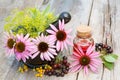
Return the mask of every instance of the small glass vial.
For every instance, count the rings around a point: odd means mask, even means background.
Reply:
[[[78,48],[80,46],[85,53],[87,49],[90,45],[94,45],[94,41],[92,37],[91,29],[92,28],[84,25],[81,25],[81,26],[77,28],[77,32],[76,36],[73,41],[74,47],[75,47],[74,50],[75,52],[75,48]]]

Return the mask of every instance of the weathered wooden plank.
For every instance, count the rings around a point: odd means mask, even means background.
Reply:
[[[91,2],[91,5],[88,10],[88,7],[86,12],[87,14],[84,13],[82,16],[84,17],[84,19],[82,18],[83,19],[79,18],[82,20],[82,19],[87,21],[85,21],[86,26],[87,24],[91,26],[93,29],[93,36],[96,42],[96,38],[98,42],[99,40],[99,43],[102,39],[102,35],[99,34],[102,34],[101,33],[102,29],[101,25],[102,27],[103,19],[102,21],[103,16],[102,12],[103,8],[102,5],[103,7],[103,2],[99,0],[96,1],[96,0],[93,2]],[[98,74],[95,74],[91,72],[86,76],[84,75],[82,71],[79,73],[78,78],[77,80],[84,80],[82,79],[87,80],[101,80],[102,72],[102,66],[101,66]],[[87,18],[84,16],[89,16]],[[101,35],[99,37],[98,38],[98,34],[99,35]],[[84,25],[84,20],[83,23]],[[93,4],[93,8],[92,6]],[[97,26],[97,30],[96,28]],[[84,5],[85,7],[85,4]]]
[[[112,36],[111,31],[111,10],[109,2],[109,0],[105,1],[106,3],[104,11],[104,22],[103,27],[104,31],[103,42],[111,46],[113,45],[111,40]],[[113,77],[113,70],[111,70],[111,71],[106,68],[104,68],[103,71],[103,80],[115,80],[111,77]]]
[[[92,10],[91,13],[90,18],[88,22],[88,24],[91,28],[92,26],[93,39],[94,37],[95,42],[101,42],[102,40],[103,34],[102,36],[103,31],[102,27],[103,25],[103,8],[104,10],[103,4],[104,6],[103,1],[105,0],[94,0],[92,9],[90,10]],[[97,74],[93,73],[89,71],[89,74],[87,75],[83,75],[85,74],[81,75],[79,73],[78,80],[83,80],[81,79],[88,80],[101,80],[102,78],[102,72],[103,68],[102,65],[101,65]],[[82,71],[81,73],[83,73]]]
[[[72,8],[76,3],[72,0],[60,0],[58,1],[52,0],[50,1],[51,9],[55,10],[55,13],[59,14],[64,11],[69,11],[69,13],[72,9]],[[59,5],[58,6],[58,4],[59,4]]]
[[[74,3],[75,3],[73,9],[72,7],[72,11],[71,9],[73,16],[72,14],[72,19],[70,23],[70,25],[72,26],[68,27],[73,29],[73,31],[72,35],[75,36],[76,32],[76,28],[79,26],[81,25],[79,24],[83,24],[87,25],[89,21],[89,16],[90,18],[91,11],[93,0],[75,0]],[[80,72],[79,72],[76,78],[76,80],[87,80],[86,77],[85,78],[82,71]]]
[[[119,28],[120,24],[120,0],[113,0],[115,1],[109,0],[111,11],[110,10],[111,14],[111,26],[112,40],[114,53],[118,55],[119,57],[115,64],[114,70],[113,71],[113,75],[111,80],[120,80],[120,75],[119,77],[120,71],[120,47],[119,49],[120,43],[120,33],[119,35],[120,31],[120,26]]]

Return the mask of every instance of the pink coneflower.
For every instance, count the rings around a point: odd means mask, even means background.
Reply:
[[[29,39],[29,34],[28,34],[25,36],[22,35],[24,34],[18,35],[17,33],[17,37],[15,47],[15,52],[16,58],[18,61],[23,60],[25,63],[27,58],[28,60],[30,56],[31,58],[32,53],[31,55],[31,51],[32,51],[34,47],[32,46],[35,44],[32,43],[30,37]]]
[[[51,34],[52,35],[50,35],[53,40],[56,41],[57,41],[56,44],[57,51],[61,51],[60,50],[62,51],[64,47],[67,49],[67,44],[72,45],[72,43],[68,40],[72,37],[68,34],[72,31],[70,30],[66,31],[64,28],[64,20],[62,20],[62,23],[59,19],[59,29],[57,29],[54,25],[50,25],[53,30],[47,30],[47,32]]]
[[[43,60],[51,61],[51,58],[54,58],[54,55],[57,55],[54,44],[55,43],[51,38],[50,40],[49,36],[44,36],[42,33],[40,37],[39,35],[36,39],[33,39],[34,44],[35,42],[35,47],[32,52],[33,53],[34,53],[32,57],[33,59],[38,55],[40,54],[40,59]]]
[[[91,45],[91,47],[90,45],[86,52],[83,52],[83,51],[80,46],[79,49],[75,48],[76,52],[73,52],[73,54],[71,58],[72,61],[73,59],[73,62],[70,67],[71,67],[70,72],[75,72],[80,70],[83,69],[85,74],[89,73],[88,72],[88,69],[92,70],[91,71],[96,73],[97,71],[98,73],[98,67],[100,66],[101,62],[100,58],[98,57],[100,57],[99,53],[94,51],[94,46]]]
[[[12,33],[5,32],[5,40],[4,38],[5,42],[5,46],[7,55],[10,56],[13,54],[14,54],[14,49],[15,39]]]

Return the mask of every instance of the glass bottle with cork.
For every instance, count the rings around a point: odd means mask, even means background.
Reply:
[[[76,47],[77,48],[81,47],[84,52],[86,52],[87,48],[91,45],[94,45],[94,39],[92,38],[91,27],[85,25],[81,25],[81,26],[77,28],[77,32],[76,36],[73,41],[74,47],[74,52]]]

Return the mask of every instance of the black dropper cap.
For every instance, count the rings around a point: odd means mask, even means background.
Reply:
[[[69,22],[71,19],[71,15],[67,12],[62,12],[59,16],[57,20],[51,24],[53,25],[57,28],[58,28],[59,20],[61,20],[61,22],[64,18],[65,24]]]
[[[65,24],[69,22],[71,20],[71,16],[70,13],[66,12],[62,12],[59,17],[58,20],[60,19],[60,20],[64,19],[65,23]]]

